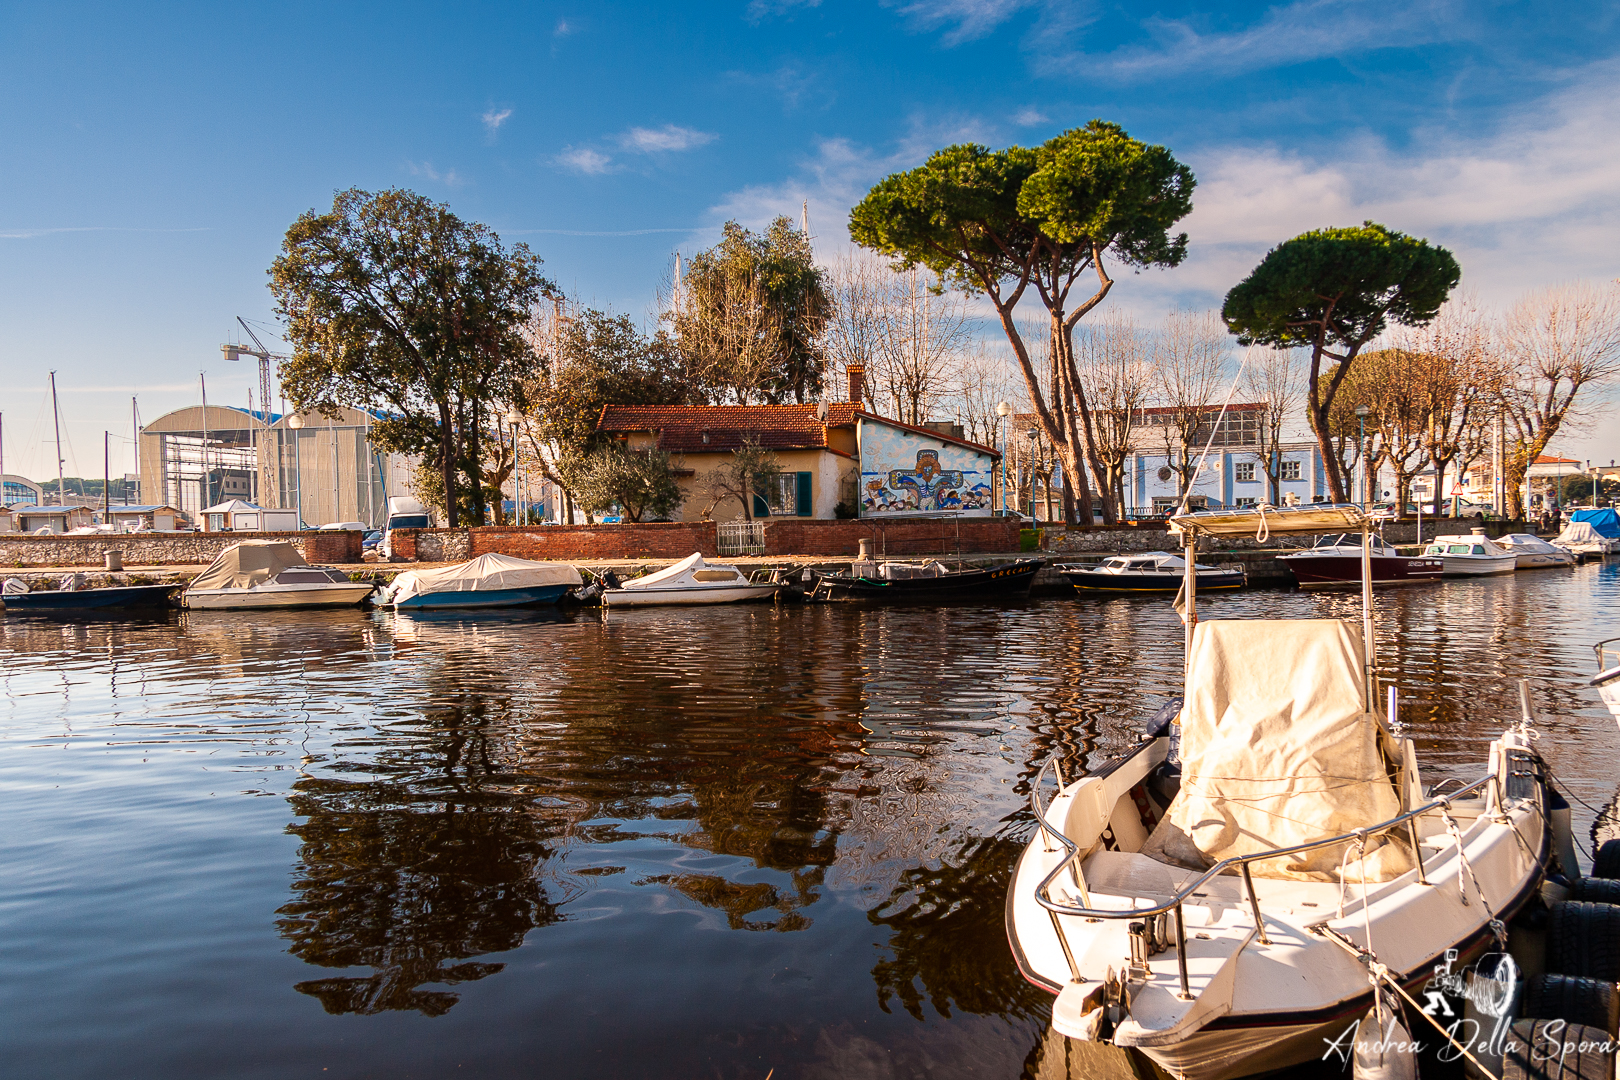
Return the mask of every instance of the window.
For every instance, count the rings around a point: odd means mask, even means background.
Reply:
[[[766,483],[766,501],[771,515],[786,515],[791,516],[797,514],[797,473],[783,472],[769,478]]]
[[[1287,481],[1299,481],[1302,477],[1301,462],[1297,460],[1285,460],[1281,462],[1280,480]]]
[[[1234,477],[1237,482],[1254,482],[1256,478],[1255,473],[1255,463],[1239,463],[1234,466]]]
[[[1250,508],[1255,507],[1258,503],[1258,499],[1254,497],[1238,497],[1235,501],[1235,505],[1240,508]]]

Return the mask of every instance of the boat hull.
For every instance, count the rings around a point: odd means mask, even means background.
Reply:
[[[71,611],[142,607],[163,607],[169,604],[170,596],[181,587],[177,585],[149,585],[66,591],[61,590],[11,594],[1,597],[7,610],[18,612],[47,611]]]
[[[1277,560],[1286,565],[1302,589],[1361,585],[1362,566],[1360,555],[1315,555],[1300,553],[1281,557]],[[1436,581],[1443,576],[1443,563],[1439,557],[1404,557],[1374,556],[1371,560],[1373,584],[1382,587],[1417,584]]]
[[[610,607],[705,605],[750,602],[771,599],[786,587],[780,583],[719,587],[685,586],[663,589],[656,588],[605,590],[602,595],[603,603]]]
[[[1448,556],[1443,556],[1444,568],[1443,577],[1454,577],[1490,576],[1513,573],[1517,568],[1517,556],[1512,555],[1492,556]]]
[[[1620,723],[1620,667],[1599,674],[1592,682],[1598,690],[1601,699],[1619,725]]]
[[[556,584],[526,588],[498,590],[449,591],[420,594],[393,606],[399,611],[426,610],[504,608],[558,604],[574,587],[566,584]]]
[[[1516,554],[1516,570],[1575,566],[1577,559],[1573,554],[1562,552],[1555,553],[1537,552],[1529,552]]]
[[[264,610],[298,608],[333,608],[359,605],[373,592],[374,584],[362,584],[254,589],[188,590],[183,595],[183,604],[189,610]]]
[[[1140,573],[1110,574],[1086,568],[1059,566],[1057,570],[1077,591],[1088,592],[1151,593],[1176,593],[1182,585],[1184,575],[1177,573]],[[1241,570],[1209,570],[1197,572],[1196,589],[1200,592],[1242,588],[1246,583],[1246,574]]]
[[[1035,576],[1044,564],[1043,559],[1017,561],[979,570],[952,572],[938,577],[891,580],[873,579],[848,575],[820,575],[810,597],[817,600],[852,600],[886,602],[958,602],[966,600],[995,600],[1027,597]]]

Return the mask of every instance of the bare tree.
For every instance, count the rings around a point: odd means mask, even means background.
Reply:
[[[996,410],[1003,401],[1019,411],[1024,411],[1022,378],[1004,356],[988,350],[981,341],[974,352],[964,354],[956,370],[956,385],[951,403],[968,439],[992,447],[1000,447],[1006,421]]]
[[[1294,350],[1251,347],[1245,354],[1240,392],[1247,402],[1259,407],[1258,429],[1254,456],[1268,480],[1271,504],[1280,505],[1281,453],[1286,425],[1296,416],[1302,404],[1307,383],[1308,369]]]
[[[1499,403],[1516,436],[1503,461],[1503,476],[1512,518],[1524,515],[1521,491],[1529,468],[1563,427],[1579,421],[1582,406],[1591,398],[1588,388],[1597,388],[1620,373],[1620,287],[1610,284],[1571,283],[1540,290],[1525,297],[1509,311],[1500,326],[1499,345],[1507,369]]]
[[[1445,474],[1454,469],[1460,477],[1483,449],[1483,420],[1487,417],[1489,404],[1497,395],[1499,368],[1487,350],[1487,329],[1479,307],[1471,294],[1457,293],[1441,309],[1437,317],[1424,327],[1404,329],[1391,337],[1392,344],[1421,363],[1421,375],[1413,392],[1422,396],[1425,453],[1434,473],[1432,512],[1440,516]]]
[[[686,381],[694,394],[704,397],[707,404],[768,404],[772,377],[781,366],[782,316],[758,267],[745,260],[719,261],[702,274],[689,273],[672,287],[664,318],[670,325],[687,364]]]
[[[1158,381],[1147,337],[1128,314],[1110,310],[1089,326],[1076,328],[1075,357],[1081,386],[1091,405],[1087,419],[1087,442],[1093,448],[1096,473],[1094,480],[1106,523],[1118,523],[1126,508],[1125,465],[1134,447],[1136,428]]]
[[[708,471],[698,482],[697,495],[709,501],[701,520],[710,520],[712,513],[720,504],[734,498],[742,505],[744,521],[753,521],[753,500],[781,471],[779,460],[771,450],[762,447],[756,439],[747,436],[733,452],[730,458]]]
[[[829,368],[824,377],[824,385],[835,386],[832,372],[854,364],[868,371],[876,370],[882,334],[882,292],[893,271],[874,258],[852,254],[837,258],[828,269],[827,280],[830,305],[824,341],[824,355]]]
[[[1193,483],[1204,446],[1209,441],[1216,419],[1212,404],[1220,398],[1227,374],[1228,333],[1214,312],[1177,311],[1167,316],[1163,328],[1154,336],[1153,359],[1157,380],[1158,411],[1154,414],[1162,429],[1167,465],[1178,479],[1178,497],[1184,498]]]

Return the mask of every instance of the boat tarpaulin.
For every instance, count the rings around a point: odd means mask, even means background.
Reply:
[[[239,542],[228,547],[200,574],[188,586],[194,590],[253,588],[276,576],[285,568],[308,565],[294,545],[286,541],[252,540]]]
[[[707,565],[700,552],[691,555],[671,566],[649,575],[624,582],[621,588],[629,590],[644,589],[660,585],[680,577],[690,571]]]
[[[1387,771],[1377,718],[1365,709],[1362,641],[1358,626],[1341,620],[1213,620],[1197,624],[1181,722],[1181,789],[1143,851],[1176,864],[1206,868],[1225,858],[1317,841],[1380,823],[1401,813],[1400,799]],[[1342,863],[1347,879],[1381,881],[1400,875],[1413,865],[1406,849],[1387,835],[1368,838],[1365,859],[1347,858],[1348,844],[1251,864],[1255,876],[1335,882]]]
[[[1580,510],[1571,513],[1571,523],[1586,523],[1604,538],[1611,539],[1620,539],[1620,516],[1612,506],[1594,509]]]
[[[480,592],[538,588],[550,585],[580,586],[583,580],[577,569],[569,564],[531,561],[496,553],[489,553],[454,566],[404,572],[397,577],[390,589],[388,603],[399,604],[416,596],[449,592]]]
[[[1274,507],[1267,505],[1254,508],[1207,511],[1173,516],[1169,522],[1170,531],[1183,536],[1198,533],[1219,537],[1314,534],[1360,532],[1367,518],[1361,508],[1352,504],[1310,504],[1294,507]]]
[[[1606,539],[1595,530],[1590,523],[1581,521],[1573,521],[1563,529],[1553,542],[1557,545],[1577,545],[1600,544]]]

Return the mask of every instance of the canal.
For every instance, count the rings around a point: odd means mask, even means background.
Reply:
[[[1003,897],[1013,860],[1031,832],[1027,782],[1054,752],[1078,770],[1128,746],[1139,724],[1180,687],[1181,626],[1167,599],[1083,599],[976,607],[896,609],[807,606],[395,617],[382,612],[191,613],[141,622],[0,617],[0,1026],[7,1075],[22,1077],[824,1077],[1011,1077],[1052,1075],[1047,996],[1021,981],[1004,942]],[[1620,633],[1620,562],[1379,594],[1380,655],[1431,780],[1482,764],[1486,741],[1517,713],[1516,678],[1532,678],[1543,753],[1575,801],[1578,838],[1613,830],[1620,732],[1582,681],[1593,671],[1591,642]],[[1202,602],[1203,617],[1355,617],[1358,597],[1257,590]]]

